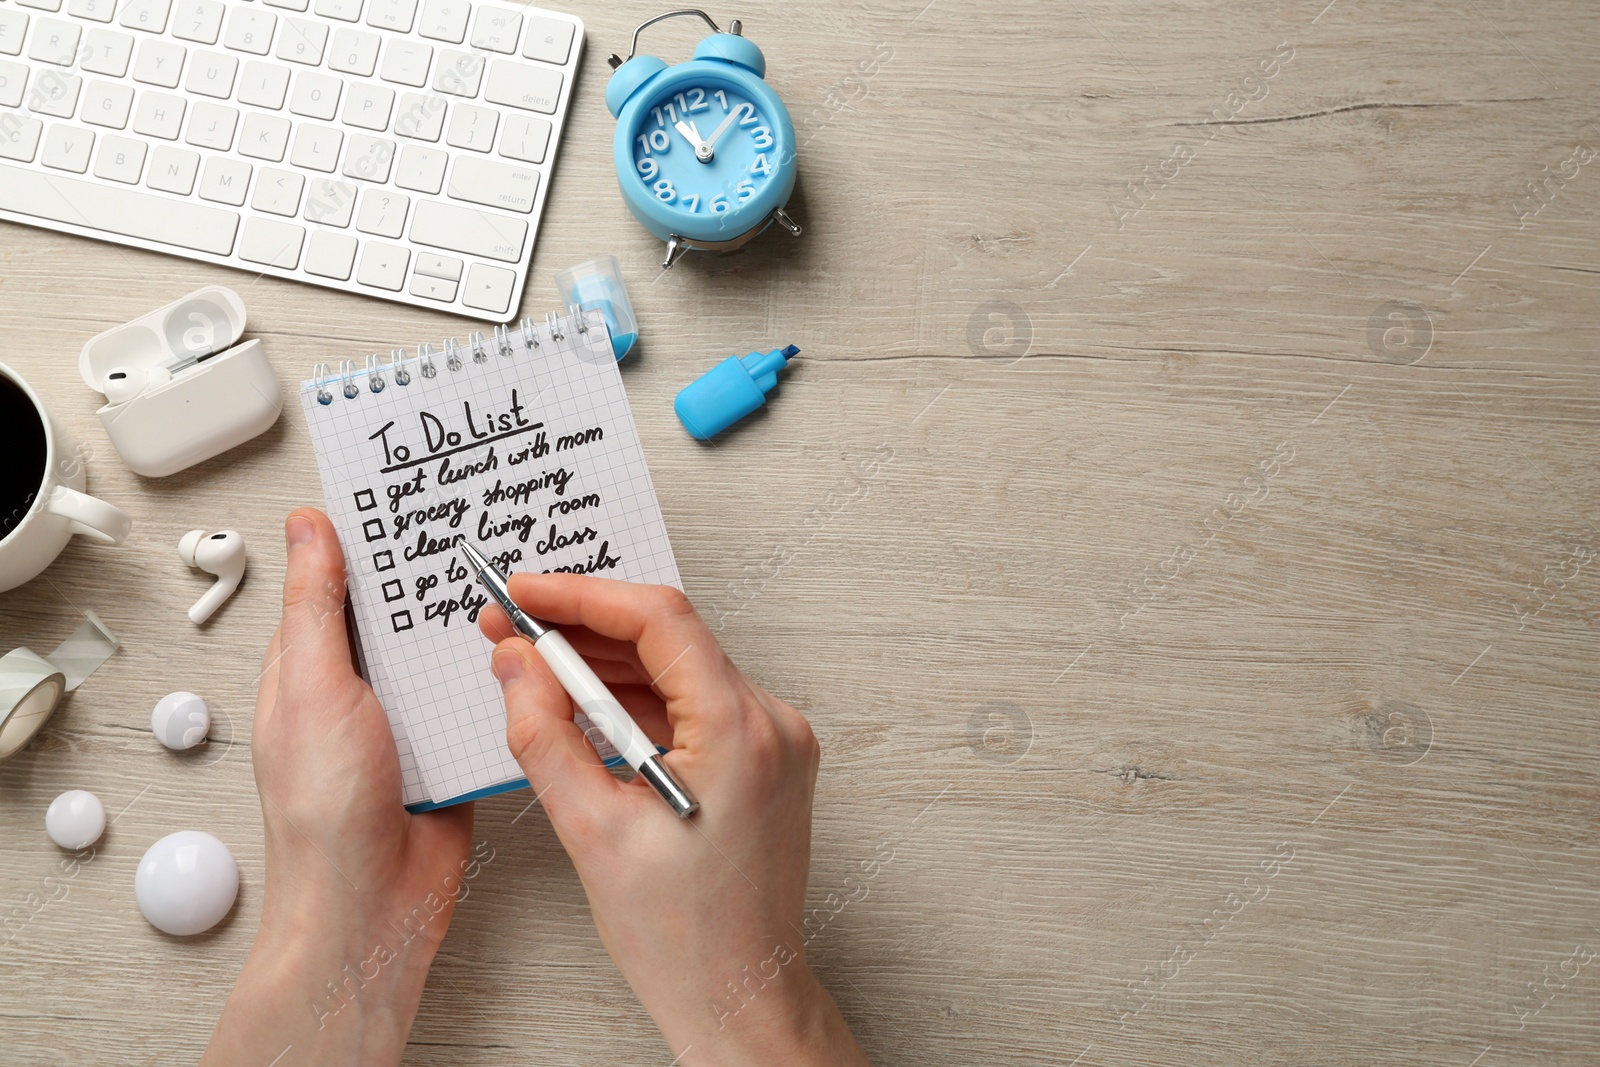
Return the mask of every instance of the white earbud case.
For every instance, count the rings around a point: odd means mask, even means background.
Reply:
[[[274,423],[282,410],[282,390],[259,339],[239,344],[247,317],[243,302],[232,289],[210,285],[140,318],[97,335],[82,348],[79,372],[90,387],[104,395],[108,375],[115,367],[153,372],[172,362],[189,364],[173,371],[170,381],[155,383],[124,403],[108,403],[97,412],[115,448],[131,469],[148,477],[166,476],[210,458],[260,434]]]

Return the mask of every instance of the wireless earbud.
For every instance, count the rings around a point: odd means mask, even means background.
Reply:
[[[173,376],[167,367],[159,365],[149,369],[133,367],[115,367],[107,374],[102,391],[110,404],[114,405],[128,402],[150,389],[169,382]]]
[[[188,565],[217,576],[215,583],[189,610],[188,617],[197,625],[205,622],[233,593],[241,582],[246,566],[246,551],[242,535],[235,531],[224,531],[208,534],[200,530],[192,530],[180,540],[179,557]]]

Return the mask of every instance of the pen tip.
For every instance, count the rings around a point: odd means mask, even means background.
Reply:
[[[479,551],[469,544],[463,543],[462,550],[475,567],[481,569],[487,566],[488,562]]]

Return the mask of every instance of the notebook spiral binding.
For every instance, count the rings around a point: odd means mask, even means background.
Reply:
[[[359,379],[365,376],[367,392],[382,393],[391,379],[396,386],[403,388],[411,384],[415,373],[425,379],[433,379],[440,373],[434,357],[441,354],[445,365],[452,373],[462,370],[469,358],[474,365],[484,365],[492,358],[510,358],[513,354],[513,327],[507,324],[494,326],[491,340],[480,331],[469,333],[464,343],[456,338],[446,338],[437,350],[432,343],[420,343],[411,356],[402,348],[391,349],[387,362],[377,353],[367,355],[363,368],[353,358],[340,360],[338,372],[334,373],[329,362],[318,362],[312,370],[312,382],[319,404],[329,406],[335,400],[335,386],[346,400],[356,400],[363,391]],[[564,341],[568,327],[587,335],[590,325],[584,312],[577,304],[567,306],[565,319],[556,311],[547,312],[543,323],[545,335],[552,341]],[[539,324],[525,317],[515,329],[529,352],[540,352]]]

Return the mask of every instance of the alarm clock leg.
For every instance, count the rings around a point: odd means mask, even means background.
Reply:
[[[670,269],[689,249],[689,245],[676,235],[672,235],[667,239],[665,254],[662,264],[663,269]]]
[[[783,208],[779,207],[774,209],[771,216],[773,220],[790,232],[792,236],[799,237],[802,232],[801,226],[790,217]]]

